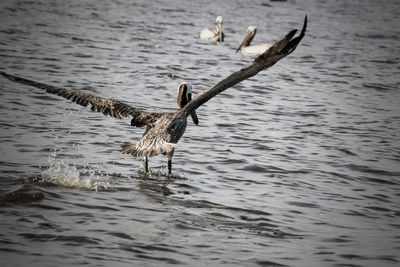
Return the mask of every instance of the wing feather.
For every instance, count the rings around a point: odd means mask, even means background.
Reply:
[[[0,72],[1,75],[10,80],[19,83],[35,87],[44,90],[48,93],[54,94],[65,98],[82,106],[87,107],[90,103],[92,111],[100,112],[107,116],[107,115],[118,119],[124,118],[130,116],[134,117],[137,125],[145,125],[152,122],[145,121],[150,120],[154,117],[159,117],[160,113],[148,113],[117,100],[100,97],[93,94],[87,93],[77,90],[54,86],[19,77],[2,72]]]

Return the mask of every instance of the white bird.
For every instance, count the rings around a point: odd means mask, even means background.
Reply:
[[[241,48],[241,53],[244,55],[254,56],[255,55],[260,55],[265,52],[265,51],[271,47],[271,45],[267,43],[261,43],[253,45],[249,45],[255,36],[258,30],[258,26],[249,26],[246,31],[246,34],[243,40],[239,46],[236,50],[237,53]]]
[[[146,112],[114,99],[110,99],[101,97],[78,90],[62,88],[22,78],[12,75],[0,71],[1,75],[10,80],[19,83],[36,87],[49,93],[56,94],[83,106],[91,105],[91,110],[99,112],[119,119],[127,117],[132,117],[131,126],[142,127],[146,126],[146,130],[141,139],[137,142],[125,144],[121,145],[121,152],[125,154],[129,154],[135,157],[145,157],[145,171],[148,172],[148,165],[147,158],[161,154],[166,154],[168,157],[168,173],[171,174],[172,164],[172,157],[177,143],[184,133],[187,125],[187,117],[191,116],[196,125],[198,121],[195,113],[196,109],[217,95],[238,83],[255,75],[261,71],[272,66],[280,60],[293,52],[304,36],[307,24],[307,17],[306,15],[302,30],[299,36],[293,38],[297,30],[292,30],[282,39],[275,44],[261,55],[255,59],[251,65],[233,73],[215,85],[204,90],[191,99],[191,87],[186,83],[182,83],[179,87],[178,92],[178,100],[179,108],[176,112],[168,113],[156,113]]]
[[[204,39],[202,40],[217,42],[217,41],[222,42],[223,42],[224,38],[224,34],[222,31],[222,23],[223,23],[221,15],[216,18],[216,29],[212,29],[206,28],[201,31],[200,35],[200,39]]]

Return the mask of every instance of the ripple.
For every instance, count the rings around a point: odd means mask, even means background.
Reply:
[[[2,193],[0,193],[0,202],[7,202],[22,203],[40,201],[44,199],[45,195],[43,192],[36,187],[31,185],[25,184],[23,185],[19,185],[15,186],[6,192]]]
[[[300,207],[309,208],[320,208],[320,205],[317,204],[304,202],[299,202],[291,201],[287,203],[290,205],[296,206]]]
[[[78,236],[70,235],[72,236],[62,235],[43,234],[27,233],[20,233],[18,235],[35,242],[62,242],[66,243],[70,245],[74,245],[93,244],[99,244],[100,240],[95,238],[91,238],[83,236]]]
[[[107,119],[64,100],[1,78],[0,155],[0,251],[11,265],[87,265],[156,266],[160,265],[263,266],[306,266],[310,265],[364,266],[397,266],[399,261],[398,209],[399,159],[398,57],[398,19],[399,1],[319,1],[293,1],[294,9],[282,3],[261,3],[254,9],[239,1],[180,2],[160,0],[157,4],[150,1],[102,1],[98,4],[55,0],[49,6],[36,1],[1,1],[2,28],[0,32],[1,70],[45,82],[78,88],[85,92],[118,99],[149,112],[176,111],[176,88],[182,80],[191,82],[196,93],[213,85],[231,73],[247,66],[253,59],[234,52],[251,18],[257,22],[260,30],[256,37],[259,42],[276,40],[292,28],[296,28],[307,10],[311,28],[295,52],[271,68],[235,86],[198,109],[201,126],[195,127],[189,122],[186,132],[174,154],[173,176],[167,176],[164,156],[151,158],[151,174],[144,174],[141,159],[133,159],[118,152],[119,141],[137,141],[143,132],[133,130],[126,122]],[[213,27],[216,14],[226,14],[226,42],[217,44],[200,41],[197,35],[205,27]]]
[[[109,235],[123,239],[129,240],[133,240],[134,239],[130,236],[124,233],[120,232],[107,232],[108,236]]]

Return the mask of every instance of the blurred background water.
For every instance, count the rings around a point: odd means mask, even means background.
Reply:
[[[260,28],[253,42],[275,42],[293,28],[301,28],[305,14],[310,18],[306,36],[295,52],[270,69],[228,90],[197,110],[201,125],[197,127],[189,121],[187,130],[175,152],[172,178],[166,178],[166,157],[160,156],[150,159],[151,177],[142,176],[143,162],[118,152],[122,142],[139,140],[144,130],[130,127],[129,120],[115,120],[39,90],[0,78],[1,109],[0,124],[0,266],[159,266],[163,265],[216,266],[398,266],[400,251],[400,138],[399,47],[400,1],[363,1],[266,1],[146,1],[34,1],[2,0],[0,4],[0,70],[31,79],[118,99],[147,111],[159,112],[176,110],[176,90],[181,81],[191,82],[196,94],[250,63],[252,59],[235,52],[249,24]],[[208,43],[196,37],[204,27],[213,27],[218,14],[224,17],[225,43]]]

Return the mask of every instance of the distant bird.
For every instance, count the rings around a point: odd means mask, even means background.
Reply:
[[[221,15],[216,18],[216,29],[212,29],[206,28],[201,31],[200,35],[200,39],[204,39],[202,40],[217,42],[217,41],[222,42],[224,41],[224,34],[222,31],[222,23],[223,23]]]
[[[82,92],[78,90],[68,89],[45,84],[11,75],[4,72],[0,72],[5,78],[15,82],[36,87],[44,90],[49,93],[56,94],[83,106],[91,105],[91,110],[103,113],[118,119],[128,117],[132,117],[131,126],[141,127],[146,126],[146,130],[142,138],[136,143],[125,144],[121,145],[121,152],[136,157],[145,157],[145,171],[148,172],[148,162],[147,158],[155,156],[159,154],[164,154],[168,156],[168,174],[171,174],[172,166],[172,157],[177,143],[184,133],[187,125],[187,117],[191,116],[196,125],[198,121],[195,110],[215,96],[238,83],[255,75],[259,72],[272,66],[283,58],[292,53],[305,35],[307,24],[307,17],[306,15],[302,30],[299,36],[293,38],[297,30],[290,31],[284,38],[277,42],[269,49],[255,59],[251,65],[240,70],[230,75],[215,85],[204,90],[191,99],[191,86],[186,83],[182,83],[179,87],[178,92],[178,100],[179,108],[176,112],[170,113],[155,113],[145,112],[117,100],[100,97],[92,94]]]
[[[246,34],[243,40],[239,46],[236,50],[237,53],[240,49],[243,55],[247,55],[251,56],[260,55],[264,53],[265,51],[271,47],[271,45],[267,43],[261,43],[253,45],[249,45],[255,36],[258,30],[258,26],[249,26],[246,31]]]

